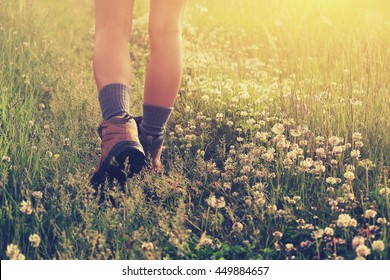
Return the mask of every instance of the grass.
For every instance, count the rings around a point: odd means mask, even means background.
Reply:
[[[128,181],[124,192],[114,188],[109,191],[118,206],[114,208],[109,201],[99,206],[88,183],[90,172],[99,157],[100,142],[96,130],[101,118],[91,67],[93,40],[93,8],[90,1],[16,1],[2,0],[0,4],[0,185],[0,258],[55,259],[389,259],[389,206],[390,103],[389,98],[390,68],[388,40],[390,31],[390,4],[383,1],[350,0],[342,1],[301,0],[257,1],[197,1],[188,3],[183,31],[185,46],[185,72],[175,110],[169,124],[163,160],[168,174],[162,177],[145,171]],[[149,51],[146,32],[147,6],[141,2],[137,4],[130,51],[134,70],[131,112],[138,115],[141,110],[144,74]]]

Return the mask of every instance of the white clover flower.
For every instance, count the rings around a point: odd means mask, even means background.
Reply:
[[[349,181],[350,181],[354,180],[355,176],[353,172],[349,171],[348,171],[344,173],[344,178]]]
[[[317,148],[316,150],[316,154],[318,158],[322,158],[326,157],[326,153],[324,148]]]
[[[275,233],[274,231],[272,235],[275,237],[280,238],[284,237],[283,236],[283,233],[279,231],[275,231]]]
[[[340,214],[336,223],[338,227],[345,228],[349,226],[349,221],[350,223],[351,218],[349,214]]]
[[[25,258],[25,257],[20,251],[17,245],[13,244],[11,244],[7,246],[6,255],[10,260],[24,260]]]
[[[32,213],[33,211],[31,201],[25,201],[23,200],[21,204],[20,211],[27,215],[33,214]]]
[[[318,239],[322,238],[324,234],[324,230],[323,229],[319,229],[317,230],[312,232],[312,236],[314,239]]]
[[[386,187],[382,188],[381,189],[379,192],[381,195],[385,195],[390,194],[390,188]]]
[[[11,158],[8,156],[2,156],[2,161],[8,163],[12,162],[11,161]]]
[[[337,156],[338,155],[339,155],[344,151],[344,147],[342,146],[334,146],[332,150],[332,153]]]
[[[358,150],[352,150],[350,156],[351,154],[351,157],[356,159],[357,161],[360,157],[360,151]]]
[[[255,135],[255,139],[257,139],[263,142],[267,142],[268,140],[269,134],[266,132],[257,132]]]
[[[365,144],[361,141],[357,141],[355,144],[356,147],[358,148],[362,148],[364,145]]]
[[[334,185],[340,182],[341,180],[339,178],[331,177],[327,177],[326,179],[326,183],[333,185]]]
[[[294,245],[290,243],[286,244],[285,247],[287,252],[290,252],[295,249]]]
[[[33,234],[29,236],[29,240],[32,246],[36,248],[40,246],[39,245],[41,241],[41,239],[38,234]]]
[[[290,132],[291,136],[296,137],[298,137],[302,135],[302,132],[300,130],[290,129]]]
[[[243,224],[239,222],[235,222],[232,227],[232,230],[237,232],[241,232],[243,229]]]
[[[328,236],[333,236],[334,234],[334,229],[330,227],[326,227],[324,230],[325,234]]]
[[[358,132],[354,132],[352,135],[352,141],[354,142],[361,141],[362,139],[362,134]]]
[[[378,214],[377,213],[375,210],[369,209],[365,211],[364,217],[368,219],[371,218],[376,218],[374,217]]]
[[[221,198],[216,199],[216,208],[223,208],[227,205],[226,204],[224,197],[219,197]]]
[[[224,114],[222,113],[217,113],[216,115],[216,119],[219,123],[220,122],[223,120],[224,116]]]
[[[364,245],[365,239],[363,236],[355,236],[352,241],[352,247],[355,248],[356,248],[361,245]]]
[[[380,224],[385,225],[387,222],[386,218],[382,217],[377,219],[377,223]]]
[[[304,241],[303,240],[300,244],[301,247],[306,249],[310,247],[312,243],[308,240]]]
[[[367,246],[363,245],[359,245],[355,250],[355,251],[357,255],[357,257],[365,257],[371,254],[371,251]]]
[[[283,133],[285,129],[283,124],[279,123],[278,123],[274,125],[271,130],[276,134],[281,134]]]
[[[152,251],[154,250],[154,246],[152,242],[144,242],[141,246],[141,248],[145,251]]]
[[[375,251],[380,251],[378,252],[384,251],[385,247],[384,242],[381,240],[376,240],[374,241],[373,241],[372,245],[372,249]]]
[[[348,226],[353,227],[357,227],[357,220],[352,218],[349,220]]]
[[[41,191],[33,191],[32,193],[33,197],[37,199],[38,200],[42,199],[43,195]]]
[[[335,146],[339,145],[343,140],[343,139],[336,136],[331,136],[330,138],[329,136],[328,142],[330,145]]]

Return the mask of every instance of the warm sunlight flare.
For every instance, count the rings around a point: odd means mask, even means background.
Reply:
[[[280,260],[349,259],[390,260],[390,218],[390,0],[188,0],[180,26],[182,2],[174,2],[176,20],[167,19],[163,5],[159,7],[148,31],[149,1],[135,1],[130,42],[127,37],[131,25],[105,30],[103,24],[95,24],[94,0],[0,0],[0,259],[216,259],[276,259]],[[117,77],[125,82],[111,88],[123,104],[102,97],[101,87],[108,81],[114,83]],[[129,147],[107,150],[120,132]],[[160,125],[148,125],[145,111],[161,109],[153,120]],[[112,106],[121,110],[108,117]],[[145,107],[144,100],[157,103]],[[100,161],[104,153],[110,160]]]

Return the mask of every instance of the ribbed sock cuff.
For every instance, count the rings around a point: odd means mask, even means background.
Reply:
[[[173,107],[163,107],[143,104],[143,116],[142,121],[140,126],[141,134],[144,137],[148,136],[152,136],[156,137],[164,134],[166,124],[168,121],[173,110]]]
[[[105,86],[100,90],[99,95],[99,101],[104,120],[107,120],[115,116],[126,114],[128,111],[130,100],[130,89],[126,85],[117,83],[112,83],[114,84],[109,84]]]

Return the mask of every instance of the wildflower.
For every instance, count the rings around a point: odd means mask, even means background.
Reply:
[[[286,244],[285,247],[287,252],[290,252],[295,249],[294,245],[290,243]]]
[[[208,205],[214,208],[222,208],[226,205],[224,197],[216,198],[214,194],[211,194],[207,200],[205,201],[209,204]]]
[[[28,215],[32,214],[33,210],[32,208],[31,201],[25,201],[23,200],[21,204],[20,211],[27,215]]]
[[[378,214],[377,213],[375,210],[369,209],[365,211],[364,217],[368,219],[371,218],[376,218],[374,217]]]
[[[357,141],[355,144],[356,147],[358,148],[362,148],[364,145],[362,141]]]
[[[217,113],[216,115],[216,119],[219,123],[220,122],[223,120],[224,116],[224,114],[222,113]]]
[[[355,176],[353,172],[349,171],[348,171],[344,173],[344,177],[347,181],[351,181],[354,180]]]
[[[361,161],[357,164],[360,166],[364,168],[369,170],[376,166],[371,160],[365,159]]]
[[[367,246],[363,245],[359,245],[355,250],[355,251],[357,255],[357,257],[364,257],[368,256],[371,252],[371,251]]]
[[[285,129],[283,124],[279,123],[278,123],[274,125],[271,130],[276,134],[281,134],[283,133]]]
[[[291,129],[290,132],[291,136],[296,137],[302,136],[300,135],[302,134],[301,131],[293,129]]]
[[[332,153],[336,156],[338,156],[343,152],[344,148],[343,146],[334,146],[332,150]]]
[[[278,241],[277,240],[274,244],[275,251],[280,251],[281,249],[281,247]]]
[[[341,179],[339,178],[331,177],[327,177],[326,179],[326,183],[333,185],[334,185],[341,182]]]
[[[386,218],[382,217],[384,218],[379,218],[377,219],[377,223],[380,224],[385,225],[387,222]]]
[[[17,245],[13,244],[11,244],[7,246],[6,255],[10,260],[24,260],[25,258],[25,257],[20,251]]]
[[[47,157],[50,158],[54,155],[53,154],[51,151],[47,151],[46,154]]]
[[[11,158],[8,156],[3,156],[2,159],[3,162],[10,163],[11,162]]]
[[[200,238],[199,242],[196,247],[198,249],[203,246],[210,245],[212,244],[212,240],[206,236],[206,232],[203,232]]]
[[[361,245],[364,245],[365,239],[363,236],[355,236],[352,241],[352,247],[355,248],[356,248]]]
[[[33,197],[37,199],[38,200],[42,199],[43,195],[41,191],[36,191],[32,192]]]
[[[65,138],[64,141],[64,145],[63,143],[64,147],[69,147],[70,145],[70,139],[69,138]]]
[[[325,138],[322,136],[317,136],[315,139],[317,145],[321,145],[325,144]]]
[[[41,103],[39,105],[39,109],[42,110],[44,110],[46,108],[45,104]]]
[[[381,240],[376,240],[375,241],[374,240],[372,244],[372,248],[374,251],[378,251],[380,252],[384,250],[385,248],[384,242]]]
[[[243,230],[243,224],[239,222],[235,222],[232,227],[233,231],[240,232]]]
[[[382,188],[379,192],[381,195],[383,195],[390,194],[390,188],[386,187]]]
[[[152,242],[144,242],[141,246],[141,248],[145,251],[152,251],[154,250],[154,246]]]
[[[353,227],[357,227],[357,220],[353,219],[351,219],[348,224],[348,226]]]
[[[350,216],[349,214],[340,214],[338,219],[336,223],[338,227],[345,228],[349,226],[350,226],[351,222],[351,220],[353,220]]]
[[[316,154],[318,158],[322,158],[326,157],[326,154],[324,148],[317,148],[316,150]]]
[[[54,154],[53,156],[54,160],[58,160],[60,157],[60,155],[58,154]]]
[[[354,142],[361,141],[362,139],[362,134],[358,132],[354,132],[352,135],[352,141]]]
[[[41,241],[41,239],[38,234],[33,234],[29,236],[29,240],[32,246],[36,248],[40,246],[39,245]]]
[[[351,157],[356,159],[357,161],[360,157],[360,151],[358,150],[352,150],[350,156],[351,154]]]
[[[216,208],[224,208],[226,205],[224,197],[221,197],[217,199],[216,202]]]
[[[28,128],[30,128],[31,129],[34,125],[34,120],[30,120],[28,123]]]
[[[335,146],[339,145],[343,140],[343,139],[336,136],[331,136],[330,138],[329,136],[328,142],[330,145]]]
[[[318,239],[322,238],[323,234],[324,234],[324,230],[323,229],[319,229],[315,231],[313,231],[312,236],[314,239]]]
[[[312,243],[308,240],[304,241],[303,240],[300,244],[301,247],[305,249],[309,248],[310,247]]]
[[[333,228],[327,227],[324,229],[325,234],[328,236],[333,236],[334,235],[334,231]]]
[[[275,231],[272,235],[277,238],[282,238],[283,234],[283,233],[279,231]]]
[[[192,111],[192,110],[190,106],[185,106],[187,107],[183,110],[187,113]]]

